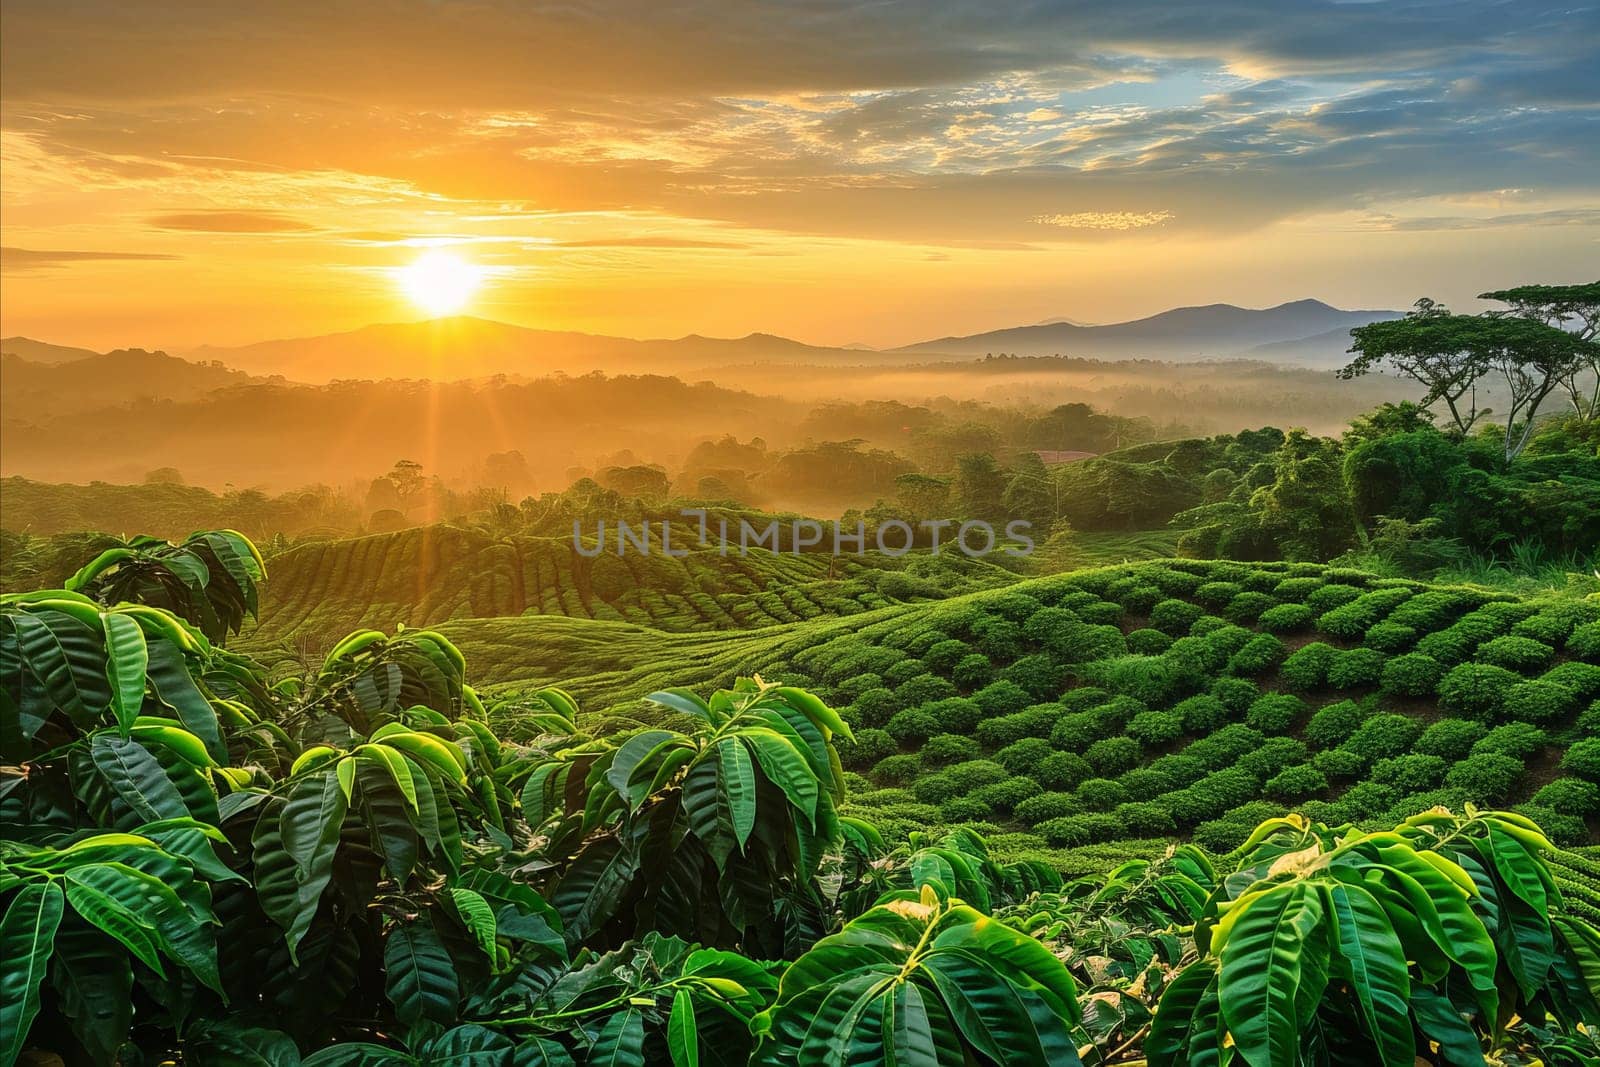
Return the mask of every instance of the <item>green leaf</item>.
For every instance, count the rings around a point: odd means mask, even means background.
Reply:
[[[492,963],[496,957],[496,945],[497,927],[494,911],[483,896],[471,889],[453,886],[446,889],[457,915]]]
[[[1326,951],[1325,943],[1314,938],[1324,917],[1319,895],[1305,882],[1295,882],[1248,894],[1234,903],[1226,918],[1231,927],[1221,952],[1219,987],[1222,1012],[1238,1051],[1251,1067],[1296,1067],[1302,1021],[1298,1006],[1305,994],[1300,985],[1308,967],[1303,952]],[[1326,958],[1321,965],[1325,979]],[[1320,988],[1312,992],[1320,999]]]
[[[1038,1064],[1074,1065],[1080,1062],[1065,1019],[1055,1013],[1048,1002],[1026,988],[1016,986],[983,959],[962,951],[940,951],[928,955],[922,969],[931,976],[955,1023],[968,1042],[998,1064],[1025,1067]]]
[[[370,1043],[342,1043],[321,1049],[302,1059],[301,1067],[417,1067],[419,1061],[406,1053]]]
[[[384,956],[387,995],[399,1020],[409,1026],[428,1019],[446,1026],[455,1020],[459,994],[455,966],[436,932],[423,921],[398,922],[390,931],[385,945]]]
[[[81,883],[76,876],[84,869],[80,868],[67,873],[66,900],[82,918],[123,944],[136,957],[158,975],[165,977],[165,971],[161,963],[153,927],[146,924],[115,899],[93,886]]]
[[[642,1014],[637,1009],[629,1008],[612,1015],[601,1029],[586,1061],[587,1067],[645,1067],[644,1046],[645,1034]]]
[[[282,845],[296,863],[298,880],[304,883],[331,869],[346,808],[343,795],[336,776],[325,771],[299,780],[291,790],[281,818]]]
[[[1220,1063],[1220,1047],[1222,1024],[1214,964],[1203,958],[1182,970],[1163,991],[1142,1050],[1152,1067],[1217,1067]]]
[[[675,1067],[699,1067],[699,1044],[698,1031],[692,994],[686,989],[680,988],[675,992],[668,1023],[667,1035],[669,1052]]]
[[[102,649],[103,635],[81,622],[58,611],[46,610],[35,614],[19,612],[10,616],[22,658],[30,673],[37,678],[52,701],[82,725],[88,726],[109,706],[111,696]]]
[[[292,960],[298,964],[297,948],[311,924],[332,874],[332,852],[326,852],[329,862],[312,870],[308,876],[302,877],[299,866],[284,844],[282,823],[287,804],[275,801],[258,818],[252,838],[256,893],[262,909],[285,933],[285,940]]]
[[[817,777],[806,757],[791,741],[775,731],[764,729],[753,729],[744,732],[743,737],[754,753],[766,777],[781,789],[809,826],[815,828],[819,785]]]
[[[189,816],[191,812],[176,786],[167,775],[158,759],[138,741],[108,733],[94,735],[90,745],[91,758],[95,767],[115,793],[142,823]]]
[[[886,1067],[940,1067],[961,1062],[959,1039],[950,1020],[941,1007],[935,1015],[930,1013],[927,999],[916,982],[906,982],[891,988],[884,1013],[884,1046]]]
[[[717,745],[719,782],[725,796],[738,846],[743,851],[754,828],[757,802],[755,775],[749,754],[737,738],[726,738]]]
[[[53,941],[64,911],[63,892],[55,882],[28,883],[14,897],[0,922],[0,1067],[10,1067],[19,1055],[33,1021],[40,1008],[40,989],[54,945]]]
[[[1485,1020],[1497,1018],[1499,998],[1495,979],[1498,961],[1494,944],[1482,922],[1472,910],[1467,896],[1456,883],[1427,863],[1409,865],[1404,871],[1394,866],[1382,868],[1382,878],[1406,898],[1422,927],[1441,952],[1461,966],[1474,990]]]
[[[1428,987],[1418,986],[1413,989],[1411,1005],[1418,1026],[1426,1037],[1440,1046],[1440,1052],[1447,1063],[1460,1067],[1481,1067],[1486,1061],[1476,1034],[1447,997]]]
[[[101,616],[107,653],[106,667],[111,693],[111,707],[120,727],[125,734],[141,711],[145,692],[148,651],[144,631],[134,619],[123,614],[107,613]]]
[[[201,982],[220,993],[222,989],[210,923],[209,892],[202,883],[194,883],[187,868],[154,849],[130,850],[125,862],[89,864],[73,868],[65,875],[73,885],[96,890],[122,907],[141,924],[154,930],[164,953],[190,970]],[[183,878],[205,898],[192,904],[177,894],[178,887],[132,864],[142,862],[166,874],[174,883]]]
[[[95,1063],[110,1063],[127,1038],[131,1020],[133,975],[127,954],[114,941],[82,921],[69,917],[58,930],[50,977],[61,1012],[69,1021],[73,1034]]]
[[[1373,896],[1357,885],[1336,884],[1325,887],[1326,904],[1337,928],[1337,947],[1343,974],[1355,994],[1362,1022],[1381,1054],[1383,1067],[1411,1067],[1417,1053],[1409,1016],[1410,981],[1405,955],[1383,908]]]
[[[229,756],[223,743],[215,710],[196,685],[181,651],[166,640],[146,644],[149,656],[147,674],[151,687],[162,704],[172,709],[187,729],[203,741],[209,754],[220,763],[226,764]]]
[[[219,1020],[198,1028],[186,1044],[185,1061],[199,1067],[301,1067],[302,1062],[297,1045],[289,1035],[277,1030],[244,1025],[232,1020]]]

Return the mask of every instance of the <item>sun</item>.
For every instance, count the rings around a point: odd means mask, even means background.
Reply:
[[[457,312],[467,305],[483,282],[484,269],[449,252],[435,250],[427,252],[411,263],[396,270],[396,276],[403,293],[419,308],[434,316],[442,316]]]

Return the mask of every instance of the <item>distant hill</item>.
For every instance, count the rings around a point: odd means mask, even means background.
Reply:
[[[0,354],[15,355],[32,362],[46,364],[62,364],[93,357],[100,354],[88,349],[58,345],[19,336],[0,339]]]
[[[1314,338],[1336,338],[1355,326],[1400,317],[1400,312],[1377,310],[1342,310],[1309,298],[1265,309],[1249,309],[1227,304],[1180,308],[1129,322],[1092,326],[1062,322],[1016,327],[961,337],[948,337],[912,344],[899,350],[906,352],[978,355],[1003,353],[1027,356],[1062,355],[1107,358],[1144,358],[1166,360],[1207,359],[1251,354],[1252,358],[1274,358],[1260,352],[1261,346],[1307,342]],[[1306,356],[1301,349],[1287,349],[1280,358],[1296,363]],[[1319,340],[1304,351],[1324,353],[1330,344]]]
[[[337,379],[473,379],[502,375],[538,377],[557,372],[584,373],[593,370],[674,372],[718,365],[770,361],[833,361],[844,355],[843,350],[816,347],[769,334],[755,333],[732,340],[690,335],[678,339],[638,340],[577,332],[536,330],[467,315],[408,323],[378,324],[338,334],[276,340],[229,348],[206,346],[186,352],[191,358],[220,360],[229,366],[256,374],[280,374],[292,380],[318,384]]]
[[[196,363],[159,352],[129,349],[104,354],[88,353],[78,360],[44,363],[9,352],[0,358],[5,385],[0,395],[0,410],[5,420],[36,423],[43,419],[123,405],[136,400],[189,401],[227,387],[249,384],[257,379],[219,364]]]

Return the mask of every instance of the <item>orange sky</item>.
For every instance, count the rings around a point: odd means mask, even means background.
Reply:
[[[467,312],[531,326],[641,336],[775,332],[818,343],[898,343],[1059,317],[1108,322],[1188,303],[1223,301],[1259,306],[1310,296],[1348,307],[1402,307],[1425,293],[1470,309],[1474,292],[1521,282],[1589,280],[1600,257],[1600,143],[1595,133],[1595,14],[1533,4],[1511,27],[1472,4],[1214,4],[1189,10],[1146,0],[1091,14],[1020,5],[917,3],[771,5],[581,3],[546,13],[533,4],[483,3],[125,4],[7,4],[0,18],[0,333],[93,347],[231,344],[420,317],[395,271],[437,245],[480,267],[484,282]]]

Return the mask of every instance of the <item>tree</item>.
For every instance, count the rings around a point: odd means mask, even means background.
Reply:
[[[1475,316],[1456,315],[1425,298],[1403,319],[1369,324],[1351,330],[1356,358],[1337,373],[1344,379],[1354,379],[1384,362],[1427,387],[1422,405],[1445,402],[1457,431],[1463,435],[1490,410],[1477,408],[1477,385],[1485,375],[1496,373],[1503,379],[1509,400],[1503,437],[1504,459],[1509,463],[1527,446],[1540,405],[1563,381],[1580,372],[1587,361],[1600,360],[1600,344],[1534,319],[1502,314]]]
[[[1004,509],[1005,475],[992,455],[985,451],[962,454],[957,460],[957,469],[951,484],[951,500],[959,518],[993,520],[1001,518]]]
[[[1258,515],[1261,528],[1277,543],[1286,559],[1327,560],[1349,546],[1354,536],[1353,516],[1342,475],[1338,445],[1329,439],[1314,437],[1303,430],[1290,430],[1276,458],[1276,475],[1272,483],[1256,491],[1250,498],[1250,508]]]
[[[1444,401],[1457,431],[1464,436],[1483,413],[1476,408],[1476,383],[1485,371],[1481,354],[1471,343],[1473,317],[1454,315],[1431,299],[1421,298],[1403,319],[1372,323],[1351,330],[1351,351],[1359,355],[1336,373],[1345,381],[1364,375],[1384,363],[1427,388],[1421,405],[1425,406]]]
[[[1566,286],[1528,285],[1480,294],[1480,299],[1499,301],[1511,305],[1509,314],[1572,332],[1580,341],[1594,341],[1600,330],[1600,281]],[[1579,419],[1585,421],[1600,420],[1600,355],[1591,349],[1586,358],[1578,363],[1571,373],[1562,378],[1560,384],[1566,391]],[[1586,387],[1585,376],[1593,378],[1592,389]]]

